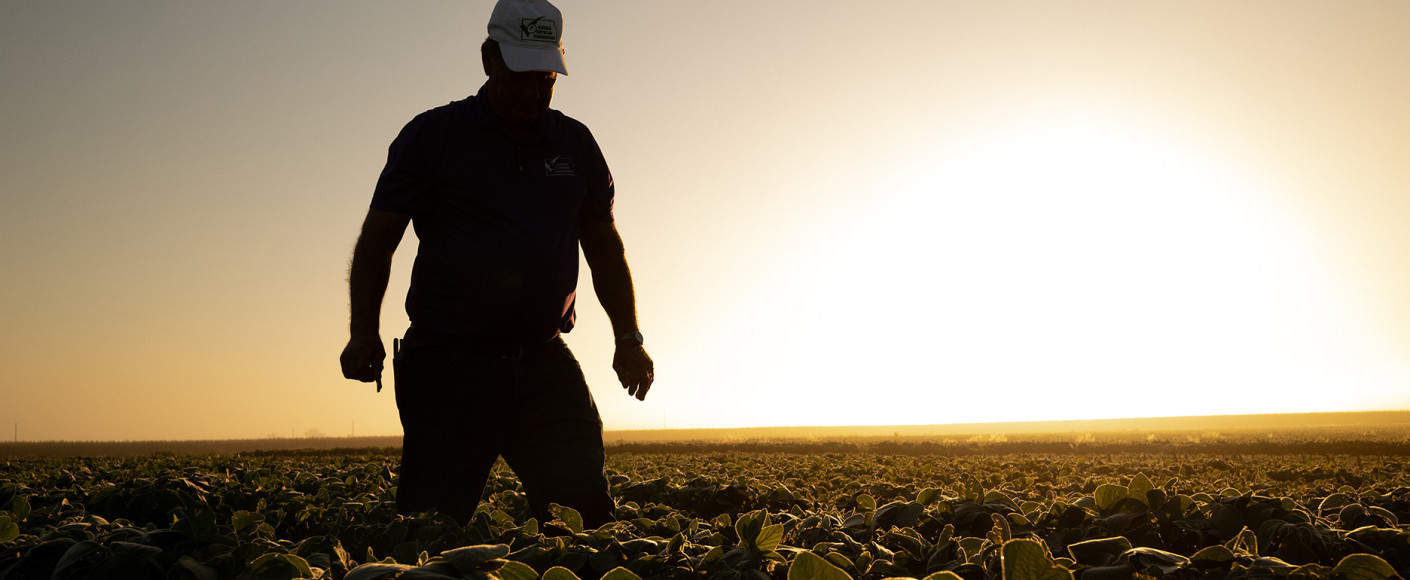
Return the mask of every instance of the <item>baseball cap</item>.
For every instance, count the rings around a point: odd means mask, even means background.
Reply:
[[[520,72],[537,70],[552,71],[567,75],[561,40],[562,30],[562,17],[560,11],[547,0],[499,0],[493,9],[488,26],[489,38],[499,43],[504,62],[510,70]]]

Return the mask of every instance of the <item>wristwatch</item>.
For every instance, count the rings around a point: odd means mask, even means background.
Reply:
[[[616,342],[620,344],[622,343],[629,342],[638,345],[644,345],[644,337],[640,331],[632,331],[616,337]]]

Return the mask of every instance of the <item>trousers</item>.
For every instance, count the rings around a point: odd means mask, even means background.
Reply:
[[[586,527],[595,528],[614,519],[615,508],[605,475],[601,419],[578,362],[561,338],[533,346],[488,345],[419,330],[410,327],[394,359],[395,397],[404,434],[396,500],[399,513],[408,514],[434,509],[467,524],[481,499],[490,470],[501,456],[519,478],[533,516],[543,523],[552,519],[547,507],[552,502],[578,510]]]

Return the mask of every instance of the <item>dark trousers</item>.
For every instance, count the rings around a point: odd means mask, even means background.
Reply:
[[[411,328],[403,341],[395,365],[395,394],[404,434],[397,498],[398,511],[407,514],[434,509],[467,524],[476,509],[493,463],[502,456],[520,480],[535,518],[548,522],[550,502],[574,508],[580,513],[587,527],[594,528],[613,520],[614,505],[605,476],[601,420],[577,360],[560,338],[533,347],[511,347],[476,344]]]

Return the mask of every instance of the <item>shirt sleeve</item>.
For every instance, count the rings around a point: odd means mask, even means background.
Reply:
[[[588,180],[588,191],[581,210],[581,217],[600,222],[614,222],[614,182],[602,152],[592,135],[584,127],[585,145],[589,160],[589,169],[586,173]]]
[[[390,146],[387,161],[378,179],[371,203],[371,208],[403,214],[415,214],[427,205],[436,166],[430,127],[431,121],[428,113],[421,114],[405,125]]]

